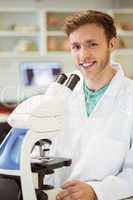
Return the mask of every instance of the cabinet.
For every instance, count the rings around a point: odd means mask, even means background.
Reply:
[[[24,57],[44,56],[51,52],[55,53],[59,53],[70,50],[69,48],[66,37],[62,30],[62,26],[64,22],[64,18],[68,15],[72,14],[72,12],[51,11],[47,11],[43,9],[5,9],[0,9],[0,57]]]
[[[117,30],[118,36],[118,44],[117,49],[114,53],[114,59],[122,64],[124,68],[125,72],[128,77],[133,78],[133,62],[132,58],[133,54],[133,10],[131,9],[120,9],[118,10],[114,10],[113,9],[112,14],[114,18]]]
[[[1,9],[0,12],[0,57],[16,56],[25,55],[23,56],[34,54],[39,54],[41,50],[40,47],[41,40],[40,42],[41,29],[39,21],[39,13],[35,10],[31,10],[27,9],[23,10],[23,9],[18,10],[14,9],[9,9],[5,10]]]

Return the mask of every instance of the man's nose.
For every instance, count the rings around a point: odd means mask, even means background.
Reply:
[[[80,58],[82,60],[84,60],[86,58],[90,58],[91,56],[91,50],[89,48],[85,47],[81,47]]]

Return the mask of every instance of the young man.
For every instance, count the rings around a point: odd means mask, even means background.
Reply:
[[[110,63],[110,57],[112,52],[115,48],[116,42],[116,30],[112,18],[104,13],[96,11],[87,11],[74,15],[66,20],[65,29],[70,41],[71,51],[77,68],[77,72],[81,78],[72,95],[66,103],[64,127],[64,132],[53,140],[53,148],[50,154],[61,157],[67,157],[72,159],[72,166],[65,168],[57,169],[54,174],[47,181],[47,183],[53,183],[55,187],[62,187],[63,190],[56,195],[57,200],[119,200],[133,196],[133,82],[124,76],[124,74],[120,65]],[[3,200],[15,199],[19,192],[15,182],[8,181],[13,187],[13,194],[5,195],[8,194],[5,180],[0,180],[0,194]]]
[[[111,54],[115,48],[117,39],[116,30],[113,20],[110,16],[104,13],[96,11],[89,10],[87,11],[78,13],[68,18],[65,24],[65,30],[68,36],[70,42],[71,52],[81,79],[66,107],[65,125],[64,132],[55,141],[55,147],[54,152],[56,156],[72,157],[72,163],[71,167],[57,170],[54,176],[54,185],[58,186],[62,185],[62,191],[58,193],[56,198],[59,200],[118,200],[133,196],[133,118],[133,82],[124,76],[122,68],[119,64],[111,63],[110,58]]]

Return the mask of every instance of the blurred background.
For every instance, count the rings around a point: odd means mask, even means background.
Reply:
[[[67,38],[63,32],[62,29],[65,17],[66,17],[76,11],[88,9],[97,9],[102,10],[114,17],[119,37],[119,41],[117,49],[112,57],[113,60],[121,62],[123,65],[125,72],[128,77],[133,78],[133,19],[133,0],[95,0],[91,1],[87,0],[53,0],[3,0],[5,1],[0,0],[0,102],[8,103],[9,102],[15,103],[38,93],[43,93],[48,84],[56,77],[56,75],[62,71],[67,72],[75,69],[70,53]]]
[[[54,80],[58,73],[63,72],[68,72],[74,70],[75,66],[74,65],[69,51],[69,47],[67,39],[62,30],[62,26],[64,22],[65,17],[74,12],[87,9],[96,9],[104,11],[111,15],[115,20],[116,25],[119,38],[117,49],[112,56],[112,60],[117,61],[121,63],[127,76],[132,79],[133,77],[133,0],[94,0],[92,1],[86,0],[15,0],[0,0],[0,113],[1,133],[10,127],[5,126],[6,121],[9,114],[19,102],[33,95],[45,93],[44,92],[49,83]]]

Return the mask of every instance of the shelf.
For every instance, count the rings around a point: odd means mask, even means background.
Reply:
[[[31,32],[33,33],[26,32],[28,33],[24,32],[26,33],[11,31],[0,31],[0,37],[39,37],[39,35],[40,37],[39,32]]]
[[[64,32],[60,31],[47,31],[47,36],[62,36],[66,37],[66,34]]]
[[[13,52],[0,52],[0,58],[18,58],[16,57],[21,58],[29,58],[40,57],[41,56],[40,53],[32,52],[17,52],[19,53]]]
[[[132,37],[133,37],[133,31],[129,31],[119,30],[118,32],[117,30],[118,36]]]
[[[124,56],[129,55],[133,55],[133,49],[117,49],[113,54],[117,56],[118,55],[126,55]]]
[[[0,8],[0,12],[3,13],[1,12],[6,13],[4,12],[8,13],[6,12],[11,13],[34,13],[39,11],[41,9],[31,8],[16,8],[18,9],[14,8],[10,8],[9,7],[5,8]]]

